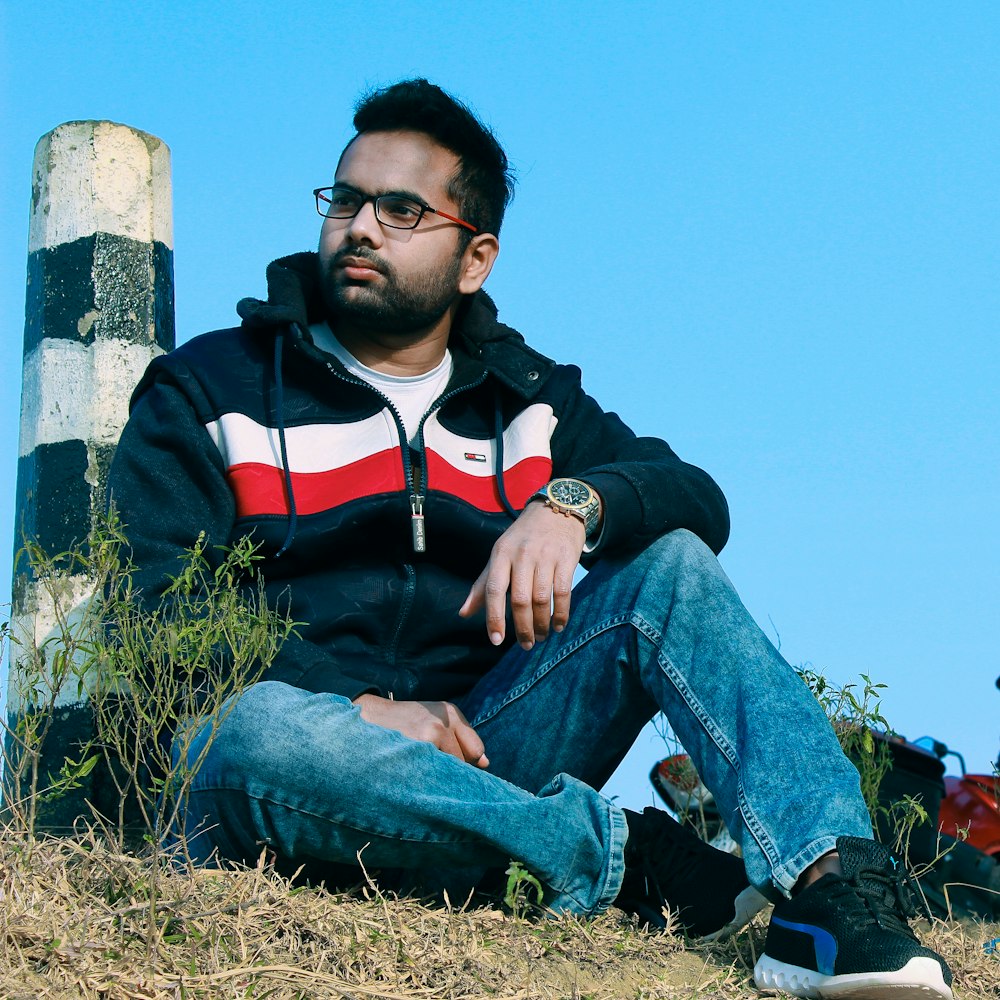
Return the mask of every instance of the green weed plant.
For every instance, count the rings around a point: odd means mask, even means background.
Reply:
[[[875,739],[873,732],[891,733],[891,729],[882,714],[880,698],[887,685],[875,682],[866,674],[860,674],[862,684],[850,683],[838,686],[810,667],[803,666],[796,670],[814,695],[830,721],[846,756],[853,762],[859,771],[861,790],[873,822],[885,811],[878,798],[881,782],[891,767],[890,752],[886,742]]]
[[[124,842],[135,836],[151,844],[163,844],[185,803],[192,778],[233,704],[232,695],[258,679],[296,625],[288,617],[268,608],[255,567],[260,557],[251,539],[243,539],[230,548],[210,550],[202,536],[188,552],[161,598],[151,602],[138,592],[122,526],[113,513],[99,520],[86,543],[51,556],[29,539],[17,555],[18,570],[32,574],[55,625],[38,646],[7,632],[14,647],[9,675],[17,712],[8,719],[4,744],[4,814],[8,828],[19,827],[30,837],[38,832],[38,806],[85,785],[100,771],[112,806],[87,817]],[[88,704],[92,714],[92,735],[69,751],[56,774],[42,766],[62,704]],[[199,755],[188,761],[195,737],[201,739]],[[89,596],[80,601],[80,580],[86,581]],[[175,755],[171,756],[169,735],[176,730]],[[197,726],[180,724],[196,718],[204,721]]]

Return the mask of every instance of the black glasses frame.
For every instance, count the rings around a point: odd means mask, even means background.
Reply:
[[[425,215],[429,213],[437,215],[448,221],[466,228],[475,234],[479,233],[478,228],[465,220],[408,197],[390,194],[380,195],[366,195],[352,189],[346,189],[360,199],[357,209],[349,215],[328,215],[328,207],[333,203],[330,194],[337,188],[330,186],[313,189],[317,213],[324,219],[328,218],[347,220],[355,217],[368,202],[373,203],[376,218],[380,224],[389,228],[404,230],[414,230]],[[412,225],[400,225],[389,222],[384,219],[381,212],[381,203],[386,199],[409,202],[419,207],[420,211]]]

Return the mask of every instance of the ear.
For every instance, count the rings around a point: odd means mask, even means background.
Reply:
[[[499,252],[499,243],[497,237],[488,233],[481,233],[473,237],[463,254],[460,280],[458,289],[461,294],[473,294],[479,290],[489,275]]]

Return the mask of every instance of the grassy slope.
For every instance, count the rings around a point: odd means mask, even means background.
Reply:
[[[0,837],[0,995],[8,1000],[75,997],[105,1000],[178,1000],[182,998],[468,998],[624,998],[757,997],[750,971],[763,941],[763,925],[750,927],[734,941],[711,948],[689,944],[676,936],[642,932],[616,911],[594,920],[527,920],[488,908],[438,907],[385,897],[373,889],[351,896],[293,888],[271,871],[168,871],[156,877],[150,863],[105,848],[94,837],[35,843],[9,835]],[[922,932],[925,940],[947,957],[955,973],[957,995],[969,1000],[1000,997],[1000,954],[987,954],[981,945],[1000,935],[1000,925],[938,923]],[[159,897],[156,922],[150,922],[150,897]]]

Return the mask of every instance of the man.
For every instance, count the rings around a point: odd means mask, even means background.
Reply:
[[[332,186],[314,192],[323,221],[318,252],[279,259],[268,268],[269,302],[241,301],[242,327],[199,337],[152,364],[137,390],[110,483],[148,597],[159,596],[184,550],[204,531],[210,547],[250,534],[259,542],[268,596],[305,624],[256,684],[242,692],[214,735],[208,720],[195,720],[190,760],[208,748],[195,778],[183,825],[195,858],[252,861],[266,845],[280,864],[332,881],[350,863],[431,887],[478,880],[516,859],[542,881],[551,910],[596,914],[614,903],[655,924],[668,906],[692,935],[717,936],[743,924],[762,902],[751,884],[777,901],[756,980],[801,994],[922,992],[950,998],[950,971],[909,929],[913,899],[894,858],[874,841],[856,776],[813,698],[749,617],[715,559],[729,535],[726,501],[708,474],[680,460],[662,440],[639,438],[582,392],[577,369],[548,361],[501,323],[482,287],[499,252],[498,233],[511,190],[506,157],[494,138],[464,106],[424,80],[400,83],[361,101]],[[644,724],[662,708],[719,803],[745,862],[704,846],[661,812],[627,813],[597,794]],[[574,571],[581,559],[591,572],[571,591]]]

